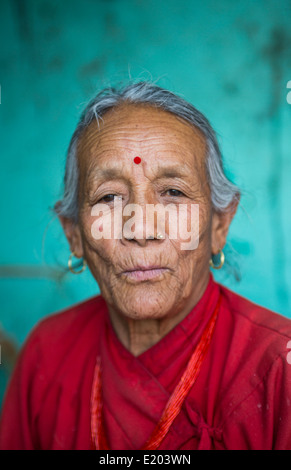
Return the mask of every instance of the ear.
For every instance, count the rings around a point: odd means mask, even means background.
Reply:
[[[222,250],[226,243],[227,236],[231,222],[237,210],[239,202],[239,196],[237,196],[235,200],[231,202],[224,212],[220,213],[214,212],[212,219],[212,228],[211,247],[213,255],[218,254],[220,250]]]
[[[67,239],[69,243],[71,251],[74,252],[75,256],[79,258],[83,258],[83,250],[82,239],[80,230],[79,225],[75,223],[72,219],[59,215],[59,219],[65,233]]]

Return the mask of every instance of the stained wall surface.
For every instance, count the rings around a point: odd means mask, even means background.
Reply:
[[[44,316],[98,293],[98,287],[87,270],[80,277],[64,273],[70,250],[57,220],[50,210],[61,194],[66,149],[80,113],[88,99],[105,86],[122,82],[129,78],[154,80],[157,84],[181,95],[206,114],[218,134],[227,173],[242,189],[241,205],[233,222],[226,251],[227,265],[215,277],[230,288],[256,302],[291,318],[291,217],[290,213],[291,189],[291,106],[288,102],[288,82],[291,78],[291,2],[286,0],[199,1],[179,0],[115,0],[108,1],[0,0],[0,75],[1,93],[0,116],[1,193],[0,272],[1,308],[0,315],[1,329],[0,402],[17,351],[34,325]]]

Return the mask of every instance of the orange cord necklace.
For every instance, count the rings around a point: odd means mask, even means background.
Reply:
[[[161,417],[153,432],[141,450],[157,450],[166,436],[174,420],[180,412],[186,397],[196,380],[200,371],[203,360],[207,352],[214,330],[221,301],[220,297],[213,314],[208,323],[195,350],[190,359],[187,367],[179,382],[168,401]],[[91,401],[91,433],[93,450],[110,450],[105,434],[103,424],[102,401],[101,372],[101,362],[98,356],[95,368],[92,390]]]

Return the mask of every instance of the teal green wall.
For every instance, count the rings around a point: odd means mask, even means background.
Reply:
[[[112,1],[0,0],[0,67],[1,101],[0,109],[1,199],[0,264],[1,314],[0,323],[7,333],[20,345],[36,322],[42,317],[99,292],[88,271],[81,276],[61,275],[69,255],[69,250],[57,220],[52,218],[50,208],[60,196],[66,149],[80,112],[87,100],[103,86],[130,78],[155,79],[158,84],[180,94],[205,113],[218,133],[229,174],[243,190],[242,204],[233,223],[229,239],[233,250],[227,258],[240,269],[241,281],[237,283],[225,268],[224,273],[214,273],[219,280],[239,293],[286,316],[291,316],[291,246],[290,242],[291,228],[291,155],[291,105],[287,103],[287,83],[291,78],[291,2],[286,0],[222,0],[126,0]]]

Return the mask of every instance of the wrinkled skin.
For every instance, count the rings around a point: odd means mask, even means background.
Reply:
[[[236,208],[221,214],[215,213],[212,208],[205,166],[206,145],[204,137],[200,131],[172,114],[148,106],[124,105],[106,113],[99,129],[95,121],[83,133],[79,141],[78,154],[80,169],[79,194],[79,220],[77,225],[62,216],[60,218],[72,251],[79,257],[84,257],[108,305],[111,321],[119,339],[130,352],[137,356],[157,342],[185,317],[201,298],[209,280],[209,258],[224,247],[229,226]],[[98,202],[106,203],[113,211],[113,195],[121,197],[123,206],[130,203],[140,204],[144,208],[146,204],[188,204],[199,204],[199,244],[195,250],[181,250],[181,239],[171,239],[166,235],[165,239],[131,239],[127,238],[95,240],[90,230],[95,217],[91,215],[92,207]],[[138,265],[146,266],[153,265],[166,268],[160,275],[150,280],[135,280],[123,273],[132,269]],[[137,165],[132,160],[139,155],[142,162]],[[158,226],[152,227],[156,235]]]

